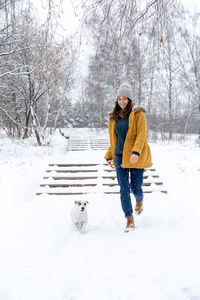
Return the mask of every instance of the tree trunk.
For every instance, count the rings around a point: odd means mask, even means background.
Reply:
[[[168,93],[169,107],[168,105],[169,113],[169,140],[172,140],[173,131],[172,116],[172,67],[171,54],[171,50],[170,39],[168,42],[168,55],[169,71],[169,89]]]
[[[198,132],[199,130],[198,142],[200,148],[200,121],[199,123],[199,129]],[[200,118],[200,97],[199,100],[199,108],[198,106],[199,110],[199,120]]]
[[[28,128],[30,120],[31,112],[29,109],[28,115],[26,117],[25,127],[25,131],[23,136],[23,140],[24,139],[29,137],[28,132]]]
[[[151,69],[151,73],[150,84],[150,93],[148,101],[148,115],[151,115],[151,111],[152,99],[153,92],[154,76],[155,62],[155,60]]]
[[[39,133],[37,129],[35,127],[34,129],[35,133],[38,145],[41,146],[42,145]]]

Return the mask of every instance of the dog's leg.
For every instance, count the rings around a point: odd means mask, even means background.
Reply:
[[[83,234],[84,233],[86,232],[86,228],[87,224],[86,223],[82,223],[81,226],[80,230]]]
[[[81,226],[79,222],[75,222],[77,223],[74,223],[75,227],[79,230],[81,229]]]

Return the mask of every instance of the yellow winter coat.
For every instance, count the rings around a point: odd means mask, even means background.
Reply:
[[[147,168],[152,166],[152,160],[150,148],[147,142],[147,127],[145,113],[142,111],[138,112],[133,110],[130,114],[129,119],[129,128],[126,137],[123,150],[122,159],[122,168]],[[116,145],[117,137],[115,130],[115,126],[116,120],[111,120],[108,125],[110,140],[110,146],[107,151],[105,155],[105,159],[113,159],[115,162],[115,149]],[[140,155],[138,159],[137,163],[133,164],[130,163],[130,157],[133,151],[138,152]]]

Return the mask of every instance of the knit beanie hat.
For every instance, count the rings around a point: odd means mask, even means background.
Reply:
[[[117,98],[121,96],[124,96],[128,98],[132,101],[133,101],[133,97],[131,87],[128,83],[125,82],[121,84],[117,93]]]

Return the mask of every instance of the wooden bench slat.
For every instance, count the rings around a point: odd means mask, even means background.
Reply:
[[[99,170],[46,170],[46,172],[56,172],[71,173],[87,173],[96,172]]]
[[[54,176],[50,177],[42,177],[45,179],[52,178],[54,180],[77,180],[92,179],[96,179],[99,177],[95,176],[81,177],[57,177]]]
[[[61,188],[73,187],[77,187],[92,186],[97,186],[97,184],[90,183],[86,184],[88,183],[82,184],[73,184],[75,183],[69,184],[52,184],[49,183],[45,184],[41,184],[40,187],[44,187],[47,186],[51,188],[58,188],[62,187]]]
[[[49,164],[49,166],[53,166],[64,167],[70,167],[74,166],[72,167],[77,166],[79,167],[84,166],[88,166],[86,167],[91,166],[97,166],[100,164],[93,164],[95,163],[89,164],[79,163],[75,164],[77,163],[73,164],[63,164],[57,163],[59,164],[54,163],[56,164]]]

